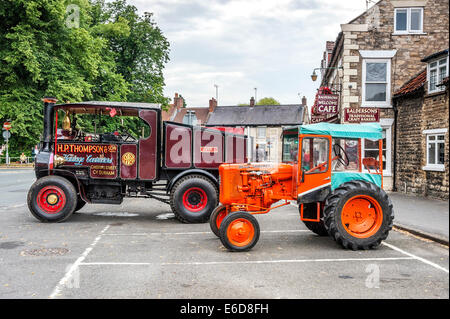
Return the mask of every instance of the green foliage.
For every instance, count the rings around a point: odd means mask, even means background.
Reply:
[[[279,102],[275,99],[271,97],[265,97],[261,99],[255,104],[258,105],[280,105],[280,102]]]
[[[162,70],[168,61],[169,44],[149,13],[139,17],[136,8],[121,0],[107,3],[103,0],[7,0],[0,3],[0,125],[7,119],[12,121],[10,148],[11,157],[24,151],[27,155],[38,141],[42,131],[42,96],[55,96],[60,103],[88,100],[135,101],[162,103],[167,106],[169,99],[163,96],[164,80]],[[126,120],[134,131],[139,130],[139,124]]]

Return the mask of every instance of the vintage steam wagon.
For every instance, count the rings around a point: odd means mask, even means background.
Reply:
[[[121,204],[124,197],[144,197],[157,199],[170,205],[177,218],[183,222],[206,222],[218,203],[219,189],[218,168],[221,163],[246,163],[246,136],[226,133],[218,130],[201,128],[167,121],[162,123],[160,106],[156,104],[115,102],[86,102],[55,105],[56,100],[52,98],[44,98],[44,130],[40,150],[35,159],[35,171],[37,179],[30,189],[28,195],[28,206],[32,214],[39,220],[45,222],[62,222],[87,203]],[[124,119],[138,119],[142,124],[142,132],[144,136],[138,137],[122,124]],[[89,121],[95,132],[85,132],[76,122]],[[115,131],[105,131],[106,121],[115,121]]]
[[[300,217],[308,229],[321,236],[330,236],[345,248],[354,249],[370,249],[379,245],[387,236],[392,227],[394,216],[392,203],[383,189],[383,169],[382,130],[379,124],[336,124],[320,123],[283,129],[283,162],[276,164],[267,163],[225,164],[220,166],[220,204],[211,215],[210,222],[211,229],[215,235],[219,237],[225,247],[232,251],[245,251],[250,249],[258,242],[260,231],[259,224],[253,215],[266,213],[275,208],[289,204],[293,200],[298,201]],[[361,145],[363,139],[379,147],[372,157],[362,158]],[[280,201],[285,201],[275,206],[271,206]]]

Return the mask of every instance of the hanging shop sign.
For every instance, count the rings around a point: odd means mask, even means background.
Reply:
[[[345,108],[344,111],[344,118],[345,122],[354,123],[379,122],[380,114],[379,108],[359,107],[357,108]]]
[[[339,108],[339,95],[333,94],[331,90],[327,87],[320,87],[316,95],[315,99],[314,104],[311,109],[311,123],[330,122],[334,122],[338,120]]]
[[[334,115],[338,114],[339,110],[338,109],[339,95],[335,94],[318,94],[317,97],[317,101],[314,107],[314,113],[317,115]]]

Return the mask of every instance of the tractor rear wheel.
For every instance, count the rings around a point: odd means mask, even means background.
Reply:
[[[77,193],[72,183],[63,177],[53,175],[40,178],[32,185],[28,193],[27,201],[30,211],[34,217],[43,222],[62,222],[71,216],[75,209],[77,204]]]
[[[392,203],[385,191],[372,183],[358,180],[354,180],[343,184],[334,190],[326,199],[324,211],[324,217],[325,227],[330,235],[334,240],[345,248],[354,250],[361,249],[370,249],[375,248],[380,245],[381,241],[387,238],[389,231],[392,229],[394,216],[393,207]]]
[[[210,223],[210,227],[213,233],[218,237],[220,237],[219,231],[220,227],[221,224],[223,220],[228,214],[226,207],[227,206],[222,205],[218,205],[211,214],[209,222]]]
[[[176,182],[171,191],[170,202],[171,207],[177,219],[184,223],[203,223],[207,222],[212,212],[218,203],[218,190],[214,183],[207,177],[200,175],[187,175]]]
[[[259,238],[260,232],[259,225],[255,217],[248,213],[244,212],[236,212],[227,215],[223,220],[220,226],[219,233],[221,242],[228,250],[240,252],[249,250],[255,246]]]
[[[328,236],[328,233],[325,227],[324,222],[322,217],[323,213],[321,211],[320,222],[306,221],[303,220],[303,222],[307,228],[316,234],[320,236]],[[305,204],[302,205],[304,205],[303,210],[304,216],[314,216],[316,215],[317,203],[309,203]],[[299,205],[299,212],[300,210],[301,209]]]

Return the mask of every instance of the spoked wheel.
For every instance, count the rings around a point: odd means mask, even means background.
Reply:
[[[183,204],[189,211],[196,212],[200,211],[206,207],[207,201],[207,196],[205,192],[202,188],[197,187],[193,187],[186,190],[186,191],[183,195]]]
[[[220,227],[221,224],[223,220],[228,214],[226,206],[222,205],[217,206],[210,216],[210,227],[213,233],[218,237],[220,237],[219,231]]]
[[[29,208],[34,217],[43,222],[61,222],[68,218],[75,210],[77,203],[77,194],[73,185],[65,178],[58,176],[47,176],[37,180],[31,187],[28,194],[27,200]]]
[[[254,247],[259,239],[260,231],[259,225],[255,217],[248,213],[242,212],[235,212],[237,213],[228,214],[223,220],[219,229],[219,233],[222,244],[230,251],[247,251]]]
[[[356,180],[342,184],[330,194],[325,203],[324,216],[325,226],[330,236],[345,248],[349,248],[354,250],[361,249],[369,249],[376,248],[380,244],[382,240],[386,239],[390,230],[392,229],[394,216],[393,207],[392,203],[387,194],[380,188],[374,184],[363,181]]]

